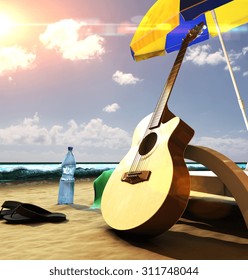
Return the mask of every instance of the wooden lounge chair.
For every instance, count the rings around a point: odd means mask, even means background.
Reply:
[[[234,198],[242,214],[248,229],[248,177],[244,171],[240,168],[231,160],[222,154],[212,149],[206,147],[198,146],[188,145],[186,149],[184,154],[185,158],[195,161],[202,164],[207,167],[216,174],[219,179],[226,187],[230,193]]]

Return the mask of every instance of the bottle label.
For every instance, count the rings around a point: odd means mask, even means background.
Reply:
[[[74,168],[70,166],[67,166],[63,167],[63,174],[70,175],[74,175],[75,168]]]

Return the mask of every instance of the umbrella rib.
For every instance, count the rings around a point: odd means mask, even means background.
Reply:
[[[239,92],[235,78],[233,72],[230,62],[225,46],[224,42],[219,26],[215,11],[211,9],[211,13],[214,21],[216,25],[216,27],[218,34],[222,47],[226,60],[234,88],[237,98],[239,104],[243,117],[246,126],[247,132],[248,130],[248,123],[247,116],[246,116],[244,103]]]
[[[180,10],[180,12],[183,12],[191,9],[198,6],[199,5],[205,3],[203,2],[207,2],[207,0],[203,0],[201,1],[196,3],[187,7],[187,8]]]

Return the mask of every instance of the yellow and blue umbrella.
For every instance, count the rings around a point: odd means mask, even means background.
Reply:
[[[222,47],[227,63],[239,104],[245,123],[248,131],[248,123],[243,102],[240,96],[228,57],[221,34],[248,22],[248,0],[157,0],[153,6],[147,12],[140,23],[131,41],[130,46],[132,55],[135,61],[145,60],[155,56],[163,55],[180,49],[182,41],[190,29],[201,22],[204,22],[206,28],[203,31],[190,45],[196,44],[202,41],[209,39],[209,35],[214,36],[219,35]]]
[[[206,17],[203,13],[210,10],[215,9],[220,6],[227,3],[232,2],[232,0],[157,0],[153,6],[148,11],[140,23],[132,39],[130,46],[133,57],[136,61],[142,60],[172,52],[180,49],[182,41],[185,37],[190,29],[201,22],[204,22],[206,26],[208,26]],[[212,27],[212,23],[210,21],[211,31],[207,27],[200,36],[193,41],[190,45],[196,44],[202,41],[209,39],[209,33],[214,30]]]

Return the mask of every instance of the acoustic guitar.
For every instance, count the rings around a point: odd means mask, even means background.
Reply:
[[[126,233],[137,234],[147,236],[154,236],[160,234],[174,225],[181,216],[185,209],[189,198],[190,188],[190,179],[188,170],[184,160],[184,150],[194,134],[194,130],[178,117],[173,114],[168,108],[168,101],[177,76],[189,43],[197,37],[203,28],[203,23],[192,28],[183,41],[180,49],[154,112],[143,119],[137,126],[134,132],[131,147],[127,154],[120,162],[110,177],[106,185],[102,196],[101,205],[101,212],[106,223],[112,228]]]

